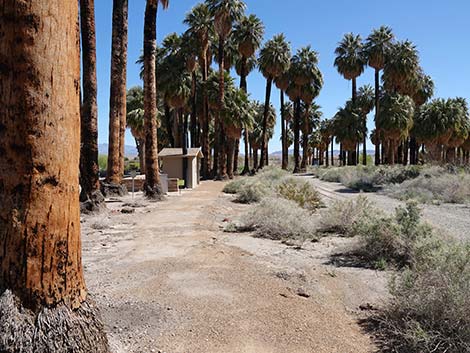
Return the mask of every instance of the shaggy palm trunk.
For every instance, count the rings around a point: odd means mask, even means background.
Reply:
[[[219,42],[218,50],[219,66],[219,86],[218,105],[219,111],[216,117],[216,143],[214,148],[218,150],[218,154],[214,157],[217,157],[215,161],[214,166],[216,169],[216,179],[221,180],[227,179],[226,164],[226,158],[225,147],[226,139],[224,126],[222,121],[220,117],[220,113],[224,106],[224,92],[225,88],[224,75],[225,49],[224,51],[225,43],[225,39],[220,35]]]
[[[159,200],[163,198],[163,194],[160,182],[158,161],[157,140],[157,103],[156,80],[156,20],[158,3],[151,0],[147,0],[145,12],[144,25],[144,79],[144,116],[145,138],[145,159],[146,175],[144,189],[146,197],[155,200]]]
[[[238,175],[239,154],[240,142],[240,138],[236,138],[238,139],[235,139],[234,151],[233,162],[233,169],[232,167],[233,173],[234,175]]]
[[[334,136],[332,136],[331,147],[331,166],[334,166]]]
[[[227,137],[227,167],[228,177],[233,180],[234,174],[233,172],[234,168],[234,159],[235,141],[236,140],[231,137]]]
[[[262,136],[261,155],[259,169],[261,169],[267,164],[266,162],[268,157],[267,154],[267,121],[269,112],[270,104],[270,100],[273,78],[269,77],[266,84],[266,90],[264,110],[262,130]]]
[[[412,136],[410,139],[410,164],[415,165],[418,163],[418,153],[417,155],[418,146],[416,140],[416,138]]]
[[[395,163],[395,153],[396,155],[395,141],[393,140],[389,140],[388,147],[388,162],[390,165],[394,165]]]
[[[404,147],[403,160],[403,164],[404,166],[408,165],[409,157],[409,147],[410,145],[409,140],[407,137],[404,142]]]
[[[98,311],[86,290],[81,259],[79,194],[80,114],[80,62],[78,2],[70,0],[28,1],[0,0],[0,171],[0,285],[0,352],[108,352],[108,345]]]
[[[308,124],[306,115],[303,119],[302,124],[302,154],[301,169],[302,171],[306,171],[307,166],[308,162],[307,160],[308,156],[308,151],[309,147],[308,142]]]
[[[80,163],[80,181],[81,189],[80,200],[82,203],[82,211],[87,212],[91,212],[98,211],[105,207],[104,198],[100,190],[98,156],[98,133],[97,126],[98,122],[97,101],[96,55],[95,19],[94,10],[94,0],[80,0],[80,19],[82,40],[83,88],[83,101],[81,107],[81,140]]]
[[[109,127],[108,163],[107,172],[107,181],[112,184],[119,184],[122,182],[124,167],[124,136],[126,125],[126,84],[127,50],[128,6],[128,0],[113,0],[112,38],[111,63]]]
[[[188,121],[187,114],[185,114],[184,113],[183,108],[180,108],[180,112],[179,115],[183,115],[184,114],[183,122],[182,146],[182,150],[183,156],[187,156],[188,152]],[[184,157],[182,159],[182,167],[184,183],[184,187],[188,189],[188,158]]]
[[[293,173],[299,173],[300,169],[300,126],[299,126],[301,115],[300,99],[296,99],[295,104],[294,102],[295,107],[294,126],[294,164],[295,162],[294,169]]]
[[[198,147],[199,145],[199,137],[197,131],[197,95],[196,84],[197,78],[195,70],[192,74],[192,93],[191,106],[190,129],[190,133],[191,147]]]
[[[256,171],[258,168],[258,149],[256,148],[254,149],[253,150],[253,160],[254,170]]]
[[[379,119],[380,97],[379,98],[380,86],[380,79],[379,74],[380,70],[376,69],[375,70],[375,131],[377,136],[376,137],[377,142],[375,145],[375,165],[379,165],[381,163],[380,146],[380,141],[378,137],[379,135],[379,127],[378,123]]]
[[[367,115],[364,116],[363,136],[363,148],[362,163],[364,166],[367,165],[367,147],[366,143],[367,137]]]
[[[138,138],[140,139],[136,139],[136,145],[138,150],[139,158],[139,163],[141,175],[145,173],[145,139],[144,139]]]
[[[282,89],[280,89],[280,99],[281,121],[281,130],[282,152],[282,169],[287,170],[288,166],[288,156],[287,143],[287,139],[286,135],[287,133],[285,117],[284,104],[284,93]]]

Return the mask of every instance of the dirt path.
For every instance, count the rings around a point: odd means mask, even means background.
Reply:
[[[444,204],[442,205],[419,205],[422,210],[423,219],[446,234],[466,241],[470,240],[469,234],[470,224],[470,205]],[[345,200],[357,197],[360,193],[347,188],[341,184],[337,183],[322,181],[309,175],[299,177],[308,179],[317,189],[327,201]],[[393,213],[396,207],[405,205],[405,203],[387,196],[380,193],[362,193],[379,207],[386,212]]]
[[[114,352],[219,353],[290,353],[347,353],[374,352],[374,347],[370,338],[361,329],[357,322],[361,304],[378,305],[386,295],[386,275],[371,270],[333,266],[329,264],[330,255],[346,247],[351,240],[325,237],[321,242],[305,244],[302,250],[269,240],[254,238],[248,234],[223,233],[222,228],[226,221],[235,218],[249,206],[234,204],[230,195],[221,194],[223,183],[205,182],[197,190],[170,197],[164,203],[150,204],[138,196],[134,215],[117,212],[123,207],[122,203],[110,203],[111,212],[106,215],[82,220],[87,285],[101,308]]]

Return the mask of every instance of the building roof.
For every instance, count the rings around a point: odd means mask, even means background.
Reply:
[[[158,155],[160,157],[158,158],[167,157],[195,157],[204,158],[201,148],[188,148],[188,154],[183,156],[183,149],[181,148],[164,148],[164,149],[160,151]]]

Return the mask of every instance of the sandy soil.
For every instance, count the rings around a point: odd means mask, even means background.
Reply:
[[[428,205],[420,205],[423,219],[430,224],[441,231],[444,235],[454,237],[460,240],[470,241],[470,205],[456,204]],[[326,201],[332,201],[349,199],[354,198],[361,194],[345,187],[342,184],[322,181],[309,175],[299,177],[308,179],[317,189]],[[394,212],[396,207],[405,205],[405,203],[387,196],[379,192],[377,193],[362,193],[384,211],[390,213]]]
[[[108,203],[109,212],[100,216],[84,217],[82,221],[83,251],[87,284],[101,308],[114,352],[219,353],[283,353],[287,352],[346,353],[374,352],[375,348],[371,339],[358,325],[358,318],[364,315],[360,307],[380,305],[386,296],[387,274],[361,268],[340,267],[330,264],[332,254],[343,251],[350,246],[353,239],[325,238],[318,243],[305,243],[301,249],[270,240],[254,238],[249,234],[235,234],[223,232],[224,225],[245,211],[249,206],[232,203],[232,196],[221,193],[224,183],[204,182],[197,190],[169,196],[166,202],[150,204],[138,194],[133,202],[130,196],[116,202]],[[122,209],[135,212],[130,214],[121,213]]]

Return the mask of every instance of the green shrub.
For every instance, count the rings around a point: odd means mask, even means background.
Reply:
[[[310,212],[299,206],[296,202],[276,197],[267,197],[258,204],[241,218],[241,229],[246,230],[254,230],[256,235],[260,237],[278,240],[292,239],[302,241],[309,238],[311,239],[315,238],[315,223]]]
[[[388,346],[393,348],[392,352],[407,353],[430,352],[445,353],[457,353],[470,352],[470,245],[464,245],[450,242],[433,251],[427,258],[416,263],[393,280],[391,286],[392,301],[374,320],[382,341],[386,341]]]
[[[368,218],[379,213],[378,212],[374,205],[366,197],[360,196],[354,200],[340,201],[336,201],[328,208],[323,211],[319,223],[319,232],[328,233],[336,233],[345,236],[354,236],[354,227],[356,223],[361,221],[364,218]]]
[[[223,189],[223,192],[229,194],[236,194],[241,191],[243,187],[248,181],[249,180],[245,177],[243,177],[232,181],[226,184]]]
[[[269,188],[264,184],[258,181],[253,181],[255,182],[250,182],[243,185],[241,189],[236,195],[236,201],[238,202],[247,204],[252,203],[261,202],[262,198],[270,194]]]
[[[279,185],[277,191],[280,196],[285,199],[296,202],[299,206],[311,212],[315,211],[322,206],[321,198],[318,192],[310,182],[292,177],[288,177],[283,180]]]
[[[420,222],[420,211],[415,202],[409,202],[405,208],[399,207],[396,211],[395,217],[389,217],[384,215],[368,217],[363,217],[354,225],[353,234],[361,237],[360,253],[372,264],[383,262],[394,265],[401,268],[407,266],[411,266],[420,261],[431,251],[440,246],[440,244],[430,226]]]

